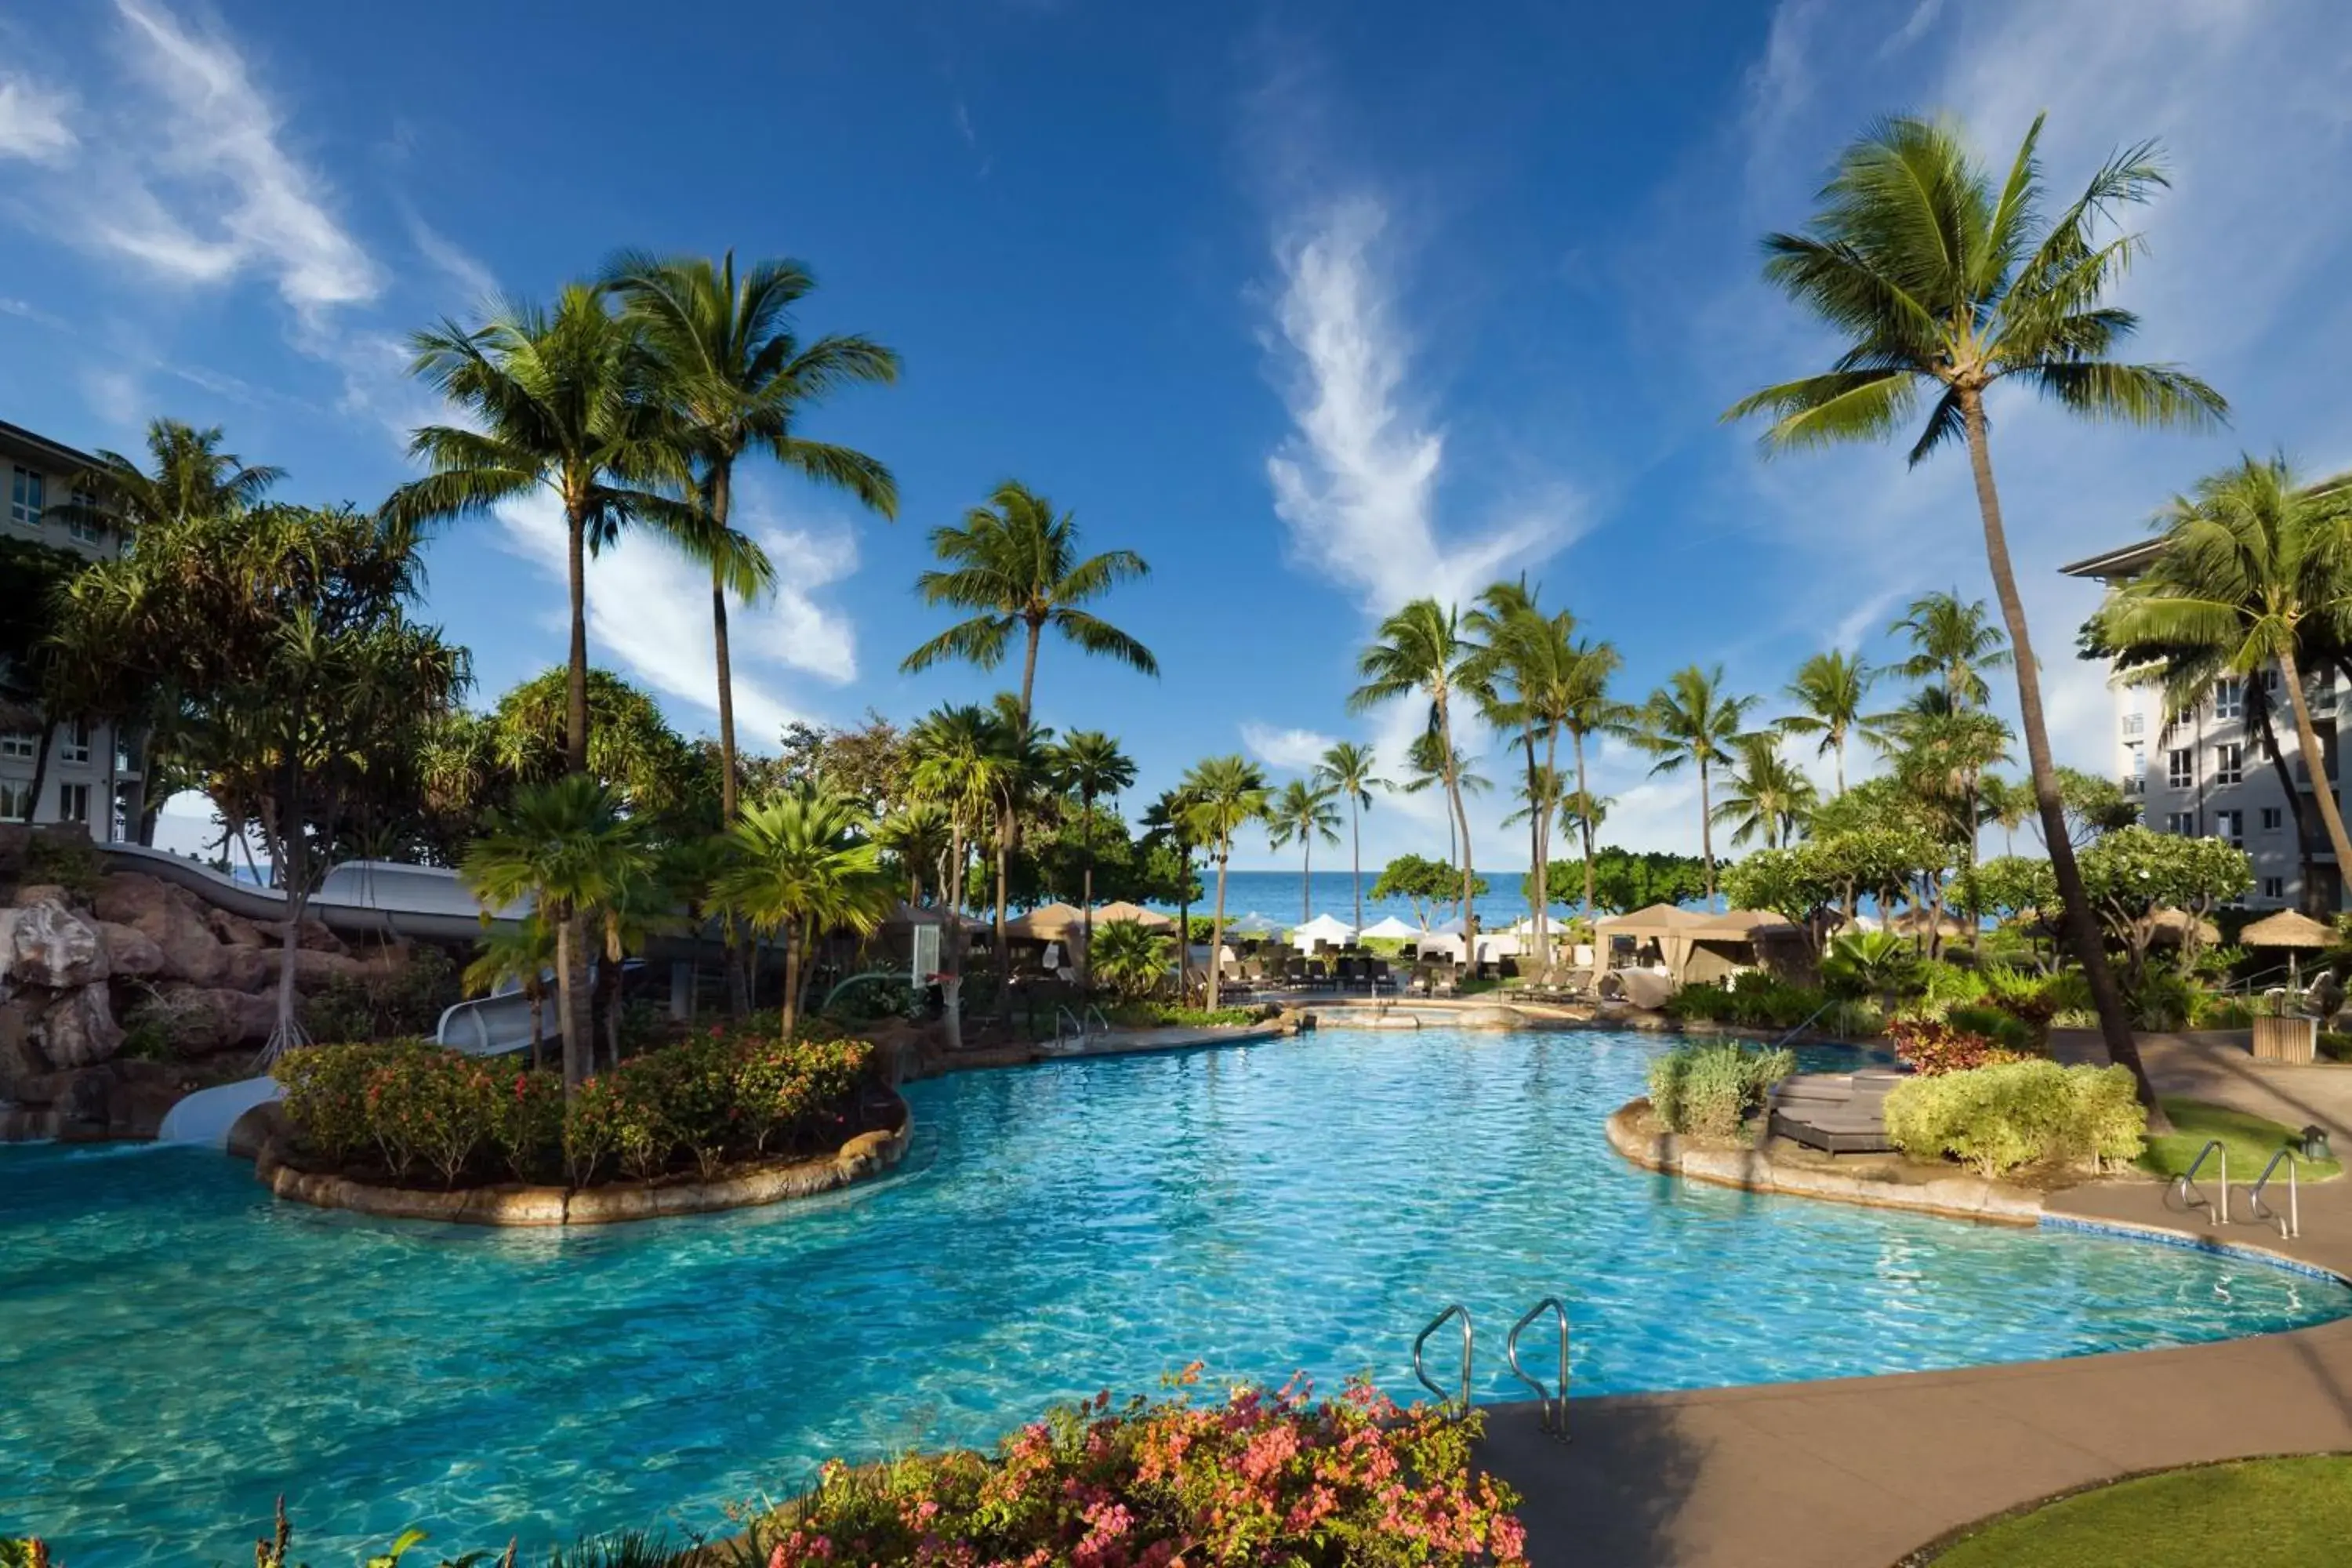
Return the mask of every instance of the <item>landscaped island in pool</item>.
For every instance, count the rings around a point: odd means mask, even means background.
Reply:
[[[1055,1397],[1152,1389],[1160,1374],[1198,1358],[1216,1374],[1338,1379],[1357,1369],[1409,1395],[1411,1337],[1442,1304],[1461,1300],[1477,1320],[1483,1394],[1511,1396],[1499,1342],[1509,1320],[1546,1293],[1570,1302],[1581,1395],[1964,1365],[2205,1340],[2313,1323],[2352,1311],[2352,1295],[2328,1282],[2239,1259],[2076,1234],[1992,1227],[1687,1185],[1628,1168],[1602,1141],[1604,1117],[1638,1092],[1655,1043],[1634,1035],[1466,1033],[1432,1027],[962,1074],[910,1087],[918,1142],[898,1176],[810,1205],[590,1232],[505,1232],[364,1220],[275,1202],[243,1164],[184,1149],[0,1149],[0,1525],[45,1532],[73,1568],[226,1560],[287,1493],[310,1562],[344,1561],[415,1522],[447,1547],[672,1521],[713,1530],[726,1501],[789,1492],[821,1458],[991,1439]]]

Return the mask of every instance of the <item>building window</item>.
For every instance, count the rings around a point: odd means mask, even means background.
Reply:
[[[0,780],[0,821],[27,821],[30,817],[31,791],[29,784]]]
[[[2242,782],[2243,771],[2242,759],[2243,748],[2242,743],[2232,742],[2217,745],[2216,752],[2214,782],[2219,784],[2235,784]]]
[[[66,784],[59,787],[59,822],[76,822],[87,824],[89,811],[89,786],[86,784]]]
[[[2262,897],[2269,900],[2283,900],[2284,897],[2284,879],[2278,877],[2268,877],[2262,879]]]
[[[2336,712],[2337,696],[2336,684],[2331,678],[2323,675],[2316,683],[2311,698],[2311,710],[2315,716],[2332,716]]]
[[[0,759],[33,760],[37,757],[39,742],[37,734],[30,731],[0,731]]]
[[[2168,752],[2168,783],[2169,787],[2177,789],[2190,787],[2193,784],[2194,767],[2192,750],[2185,749],[2173,749]]]
[[[68,533],[76,542],[95,546],[104,542],[105,531],[101,525],[86,515],[78,515],[68,523]],[[76,490],[71,499],[78,513],[85,514],[97,509],[97,501],[95,497],[85,491]]]
[[[2244,833],[2242,811],[2234,809],[2219,810],[2215,814],[2215,836],[2227,841],[2235,847],[2242,847]]]
[[[2195,837],[2195,826],[2194,814],[2189,812],[2173,812],[2168,814],[2166,832],[2184,837]]]
[[[17,466],[13,471],[10,513],[11,521],[28,527],[37,528],[41,524],[45,505],[45,477],[40,473]]]
[[[2224,679],[2216,681],[2214,688],[2214,714],[2217,719],[2238,718],[2243,715],[2244,694],[2242,682],[2235,679]]]
[[[2275,700],[2280,692],[2280,675],[2277,668],[2266,668],[2260,672],[2260,682],[2266,698]]]
[[[2283,809],[2278,807],[2263,807],[2260,813],[2260,823],[2262,830],[2265,832],[2278,832],[2283,827]]]
[[[2135,711],[2123,716],[2121,723],[2121,732],[2126,737],[2137,737],[2144,733],[2145,719],[2141,713]]]
[[[91,759],[91,728],[86,721],[75,721],[69,728],[67,739],[58,750],[60,763],[70,765],[87,765]]]

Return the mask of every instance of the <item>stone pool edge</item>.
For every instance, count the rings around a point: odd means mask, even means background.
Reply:
[[[279,1199],[385,1218],[520,1228],[607,1225],[758,1207],[824,1194],[885,1173],[900,1163],[911,1142],[914,1124],[911,1110],[901,1098],[898,1126],[858,1134],[832,1155],[707,1181],[572,1190],[551,1186],[510,1186],[446,1192],[382,1186],[338,1175],[300,1171],[282,1162],[274,1140],[265,1143],[256,1158],[256,1177]]]

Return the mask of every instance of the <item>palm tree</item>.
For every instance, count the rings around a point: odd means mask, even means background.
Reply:
[[[1851,733],[1864,721],[1864,703],[1879,673],[1859,656],[1832,650],[1811,656],[1803,662],[1784,692],[1800,710],[1779,720],[1776,727],[1789,734],[1821,736],[1816,753],[1834,756],[1835,794],[1844,794],[1846,746]]]
[[[2170,1129],[2136,1047],[2066,833],[2028,626],[2011,566],[1990,455],[1984,394],[1997,380],[2015,376],[2078,415],[2151,426],[2214,426],[2228,411],[2219,393],[2175,365],[2120,363],[2105,357],[2137,329],[2136,315],[2102,302],[2143,245],[2138,236],[2108,232],[2118,211],[2147,200],[2167,183],[2152,142],[2120,151],[2072,203],[2053,216],[2042,206],[2036,121],[1998,187],[1952,125],[1906,118],[1882,121],[1846,151],[1806,233],[1768,238],[1767,278],[1847,341],[1829,372],[1759,390],[1726,415],[1772,414],[1768,450],[1887,437],[1930,390],[1935,405],[1909,458],[1915,465],[1957,437],[1969,450],[1990,568],[2013,656],[2031,772],[2073,946],[2088,979],[2111,1058],[2133,1069],[2153,1131]]]
[[[1349,697],[1349,710],[1355,713],[1418,690],[1430,701],[1427,732],[1434,736],[1435,758],[1453,821],[1457,829],[1463,888],[1463,933],[1466,949],[1474,945],[1473,854],[1453,729],[1452,700],[1466,679],[1475,683],[1481,646],[1461,636],[1458,613],[1430,597],[1412,601],[1387,617],[1375,631],[1375,642],[1360,654],[1357,666],[1363,681]]]
[[[1081,984],[1091,984],[1094,903],[1094,805],[1100,796],[1116,795],[1134,784],[1135,769],[1114,738],[1101,731],[1076,731],[1047,751],[1046,763],[1055,787],[1077,797],[1080,805],[1082,849],[1084,863],[1081,902],[1083,932],[1079,971]]]
[[[2035,815],[2035,804],[2030,785],[1998,775],[1986,775],[1979,779],[1978,788],[1981,824],[1999,826],[2004,834],[2004,853],[2014,854],[2014,833]]]
[[[1302,924],[1311,919],[1311,849],[1317,837],[1330,845],[1339,844],[1336,787],[1318,780],[1292,780],[1273,795],[1264,813],[1271,848],[1279,849],[1296,842],[1302,847]]]
[[[1586,696],[1582,646],[1575,639],[1575,617],[1566,610],[1546,616],[1523,581],[1492,584],[1481,596],[1481,607],[1466,618],[1471,629],[1487,639],[1479,691],[1482,713],[1497,730],[1517,730],[1525,756],[1525,817],[1530,831],[1530,914],[1537,951],[1549,969],[1551,950],[1549,934],[1550,834],[1558,802],[1566,788],[1558,756],[1558,741]]]
[[[1187,819],[1195,837],[1209,847],[1218,870],[1213,923],[1207,1005],[1213,1012],[1220,1005],[1221,955],[1228,864],[1234,835],[1246,824],[1264,818],[1270,791],[1262,771],[1239,755],[1206,758],[1185,774],[1180,786],[1188,799]]]
[[[1379,762],[1374,748],[1343,741],[1326,750],[1311,776],[1328,784],[1349,803],[1355,926],[1360,931],[1363,925],[1360,850],[1360,813],[1370,809],[1372,789],[1388,790],[1395,786],[1374,773]]]
[[[576,772],[547,784],[520,788],[509,807],[490,816],[486,833],[467,848],[459,868],[460,879],[488,910],[527,899],[534,900],[538,915],[555,925],[559,1005],[567,1094],[593,1072],[593,1030],[585,917],[652,864],[653,853],[638,823],[622,814],[615,797],[593,779]]]
[[[1433,731],[1425,731],[1415,736],[1406,748],[1406,776],[1397,788],[1402,795],[1419,795],[1444,784],[1448,767],[1447,756]],[[1465,796],[1486,794],[1493,787],[1491,779],[1474,771],[1481,759],[1457,748],[1450,754],[1451,769],[1455,788]],[[1455,816],[1450,811],[1445,817],[1449,837],[1448,867],[1458,867],[1462,859]]]
[[[2313,770],[2315,800],[2339,866],[2352,865],[2352,845],[2333,788],[2320,777],[2321,745],[2312,721],[2299,654],[2316,641],[2341,642],[2352,634],[2352,481],[2301,487],[2284,458],[2245,458],[2176,499],[2160,517],[2164,551],[2140,576],[2119,588],[2100,613],[2100,626],[2111,645],[2154,644],[2204,653],[2212,668],[2252,681],[2273,663],[2278,667],[2303,757]]]
[[[1752,696],[1730,696],[1724,691],[1725,671],[1720,664],[1708,670],[1694,665],[1676,671],[1640,709],[1634,743],[1655,757],[1653,774],[1673,774],[1686,765],[1695,765],[1698,782],[1706,899],[1712,903],[1716,890],[1712,833],[1711,776],[1715,768],[1729,760],[1748,712],[1759,700]]]
[[[949,816],[936,802],[915,799],[883,819],[875,826],[874,837],[877,848],[897,861],[907,880],[907,900],[910,907],[921,905],[927,869],[940,876],[943,887],[945,863],[951,848]]]
[[[695,506],[677,535],[690,555],[710,567],[721,760],[721,822],[731,825],[738,810],[738,772],[728,626],[729,594],[750,602],[772,584],[772,571],[760,547],[730,525],[735,466],[747,452],[759,451],[816,482],[840,489],[887,519],[897,515],[896,479],[880,461],[850,447],[806,439],[794,432],[799,415],[845,385],[895,382],[900,365],[896,353],[861,335],[830,335],[804,343],[793,330],[791,312],[816,286],[809,269],[795,260],[757,261],[739,277],[731,250],[719,259],[623,253],[606,265],[605,284],[624,299],[626,316],[639,326],[656,365],[659,395],[677,422],[680,442],[696,468]]]
[[[1964,602],[1953,592],[1936,592],[1913,601],[1903,616],[1888,626],[1889,635],[1903,635],[1910,640],[1916,652],[1895,668],[1906,678],[1939,683],[1954,709],[1981,708],[1990,700],[1982,671],[2010,666],[2013,661],[2000,631],[1989,623],[1989,610],[1982,601]]]
[[[1140,642],[1081,606],[1122,582],[1147,576],[1150,567],[1136,552],[1117,549],[1080,560],[1074,513],[1055,514],[1050,500],[1009,479],[999,487],[986,506],[970,510],[961,525],[937,528],[930,536],[933,552],[950,569],[923,572],[917,583],[925,602],[976,612],[917,648],[901,662],[902,672],[915,673],[952,657],[987,671],[1000,665],[1018,627],[1026,635],[1018,710],[1024,726],[1031,717],[1034,674],[1042,635],[1049,626],[1087,652],[1112,658],[1148,676],[1158,676],[1157,659]]]
[[[1979,790],[1986,769],[2007,759],[2011,731],[1997,716],[1954,700],[1947,686],[1923,687],[1904,708],[1874,719],[1874,739],[1890,757],[1895,775],[1913,796],[1938,811],[1948,825],[1948,838],[1961,848],[1964,870],[1972,870],[1976,860],[1976,837],[1982,822]]]
[[[1192,854],[1198,846],[1192,821],[1192,809],[1196,802],[1190,790],[1181,786],[1162,792],[1146,810],[1140,822],[1147,837],[1163,838],[1178,850],[1179,862],[1175,896],[1178,910],[1179,998],[1189,994],[1191,929],[1188,905],[1192,883]]]
[[[1780,755],[1777,731],[1764,731],[1738,737],[1726,775],[1724,798],[1713,807],[1712,820],[1732,826],[1732,844],[1741,847],[1760,837],[1767,847],[1779,848],[1791,837],[1818,799],[1812,780]]]
[[[733,864],[718,879],[717,896],[763,934],[782,934],[785,942],[785,970],[782,1017],[782,1038],[790,1043],[801,1006],[806,954],[824,932],[845,926],[863,937],[879,927],[893,898],[892,880],[881,867],[877,848],[863,833],[864,816],[856,804],[819,787],[798,790],[746,812],[729,831],[737,849]]]
[[[468,995],[484,995],[509,984],[528,1000],[530,1018],[530,1066],[535,1071],[543,1065],[544,1005],[550,991],[548,972],[557,962],[555,935],[548,922],[535,911],[519,921],[491,925],[478,941],[476,955],[460,977]]]
[[[945,814],[950,832],[941,893],[943,1015],[950,1050],[961,1045],[960,999],[965,932],[962,923],[971,847],[995,817],[1014,760],[1013,741],[992,710],[974,704],[938,709],[917,724],[908,737],[912,762],[908,784],[918,798],[934,804]]]
[[[1588,784],[1586,745],[1590,737],[1630,734],[1634,716],[1631,707],[1609,696],[1609,682],[1622,664],[1618,651],[1609,642],[1579,641],[1565,675],[1566,696],[1560,725],[1571,736],[1576,787],[1572,797],[1561,801],[1562,825],[1572,826],[1580,841],[1584,870],[1582,909],[1586,920],[1592,919],[1595,896],[1595,837],[1606,802],[1596,803]]]
[[[121,453],[100,448],[98,465],[75,478],[73,500],[47,508],[46,514],[61,522],[114,529],[134,536],[184,521],[233,515],[254,509],[286,471],[278,467],[245,465],[240,458],[218,450],[225,435],[219,426],[198,430],[178,420],[159,417],[149,424],[145,445],[154,466],[152,474]]]
[[[1092,942],[1100,945],[1089,951],[1089,973],[1099,977],[1117,994],[1132,999],[1149,994],[1167,973],[1169,939],[1147,928],[1139,920],[1111,921],[1096,932]]]

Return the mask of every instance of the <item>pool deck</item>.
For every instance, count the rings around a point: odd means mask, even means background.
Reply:
[[[2352,1450],[2352,1318],[2309,1329],[2198,1346],[1970,1369],[1572,1402],[1570,1445],[1542,1436],[1532,1404],[1491,1408],[1482,1461],[1520,1491],[1535,1568],[1882,1568],[1968,1522],[2084,1485],[2142,1470],[2255,1455]],[[2301,1237],[2287,1241],[2244,1214],[2244,1173],[2235,1184],[2234,1224],[2213,1227],[2171,1205],[2154,1182],[2098,1182],[2053,1196],[2048,1212],[2094,1222],[2165,1230],[2190,1241],[2255,1248],[2352,1279],[2352,1177],[2303,1191]],[[2147,1052],[2160,1088],[2258,1110],[2273,1100],[2334,1125],[2352,1101],[2352,1068],[2273,1068],[2211,1042],[2165,1040]]]

